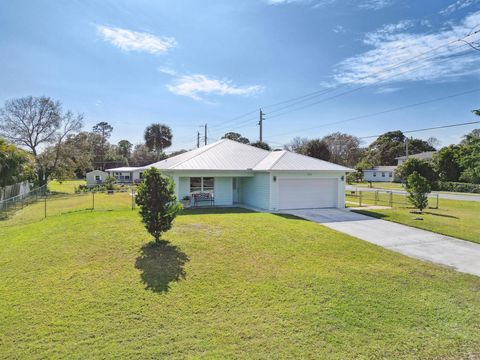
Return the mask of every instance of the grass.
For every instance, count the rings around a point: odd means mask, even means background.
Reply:
[[[379,182],[372,182],[371,188],[381,190],[381,189],[388,190],[401,190],[405,191],[405,187],[401,183]],[[432,193],[437,194],[437,193],[442,194],[449,194],[467,196],[479,196],[479,194],[475,193],[456,192],[446,191],[432,191]],[[370,184],[366,182],[362,182],[358,183],[347,184],[354,187],[365,188],[370,188]]]
[[[399,190],[405,190],[401,183],[385,182],[372,182],[372,188],[377,189]],[[366,182],[360,182],[362,183],[357,183],[347,184],[356,187],[370,187],[370,184]]]
[[[355,210],[355,211],[387,220],[431,231],[450,236],[474,242],[480,243],[480,202],[468,201],[463,201],[439,199],[439,209],[425,209],[423,215],[412,214],[413,207],[405,205],[390,209],[362,210]],[[420,216],[423,220],[414,220]]]
[[[75,192],[75,188],[78,188],[79,185],[84,185],[86,184],[86,180],[77,179],[75,180],[67,180],[60,182],[56,180],[50,181],[49,180],[48,186],[49,190],[53,192],[59,193],[72,194]]]
[[[189,211],[178,217],[172,230],[165,234],[167,242],[155,247],[141,224],[136,211],[78,211],[27,224],[0,228],[2,243],[0,254],[0,358],[167,358],[323,358],[336,359],[359,358],[440,358],[444,359],[473,358],[480,356],[480,278],[411,259],[298,218],[230,209],[226,211]]]

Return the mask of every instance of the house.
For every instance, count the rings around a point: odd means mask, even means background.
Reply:
[[[407,159],[412,158],[428,161],[432,160],[433,156],[436,152],[434,151],[428,151],[430,152],[425,152],[403,156],[395,158],[397,161],[397,166],[377,166],[370,169],[363,170],[364,180],[368,182],[393,182],[395,178],[395,171],[398,165],[403,164]]]
[[[196,193],[213,193],[215,206],[223,206],[244,205],[260,209],[272,211],[287,209],[314,208],[343,208],[345,204],[345,174],[354,170],[336,164],[287,151],[268,151],[227,139],[223,139],[214,143],[134,170],[140,172],[150,167],[154,167],[174,179],[177,198],[181,199]]]
[[[364,180],[368,182],[394,182],[394,173],[397,166],[376,166],[371,169],[367,169],[363,170]]]
[[[407,156],[403,156],[395,158],[397,161],[397,165],[400,165],[410,158],[415,158],[420,160],[431,161],[433,157],[433,155],[437,152],[435,151],[427,151],[429,152],[425,152],[414,154],[412,154]]]
[[[118,168],[106,169],[109,175],[114,177],[117,183],[133,183],[141,181],[142,172],[142,168],[138,167],[120,167]]]
[[[92,187],[94,186],[103,184],[108,175],[108,173],[100,170],[92,170],[94,171],[87,172],[86,175],[87,186]]]

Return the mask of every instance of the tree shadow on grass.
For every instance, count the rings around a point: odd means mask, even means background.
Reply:
[[[174,281],[176,282],[186,278],[186,274],[184,267],[189,260],[188,256],[177,247],[171,244],[167,241],[162,241],[159,243],[151,242],[143,246],[141,250],[141,254],[136,260],[135,267],[142,271],[141,276],[142,281],[146,285],[145,289],[155,292],[167,292],[170,287],[170,283]]]

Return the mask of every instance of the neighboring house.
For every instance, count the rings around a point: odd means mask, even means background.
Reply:
[[[86,175],[87,186],[91,187],[94,186],[103,184],[105,180],[108,175],[109,174],[105,172],[100,170],[92,170],[94,171],[87,172]]]
[[[374,167],[370,169],[363,170],[364,180],[368,182],[393,182],[395,177],[395,171],[396,167],[404,163],[407,159],[411,158],[415,158],[428,161],[432,160],[433,156],[436,152],[434,151],[426,152],[404,156],[399,157],[395,158],[397,161],[397,166],[379,166]]]
[[[142,176],[142,169],[144,168],[134,167],[120,167],[118,168],[106,169],[109,175],[114,176],[118,184],[119,183],[132,183],[140,181],[140,180]]]
[[[427,151],[429,152],[424,152],[410,155],[406,156],[403,156],[395,158],[397,161],[397,165],[401,165],[403,163],[409,158],[414,158],[427,161],[431,161],[433,157],[433,155],[437,152],[435,151]]]
[[[260,209],[273,211],[287,209],[314,208],[343,208],[345,204],[345,174],[354,170],[325,161],[286,151],[268,151],[227,139],[223,139],[206,146],[166,159],[145,167],[137,168],[132,173],[143,171],[152,166],[174,179],[176,195],[179,199],[197,193],[211,193],[214,197],[214,204],[220,206],[245,205]]]
[[[375,168],[363,170],[364,180],[368,182],[393,182],[394,178],[396,166],[376,166]]]

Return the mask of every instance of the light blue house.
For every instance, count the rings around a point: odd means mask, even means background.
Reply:
[[[179,199],[198,193],[210,193],[214,198],[214,206],[239,206],[243,205],[269,211],[308,208],[343,208],[345,204],[345,174],[353,170],[339,165],[287,151],[268,151],[255,147],[226,139],[205,146],[135,170],[139,172],[154,166],[164,174],[172,177],[176,185],[176,194]]]

